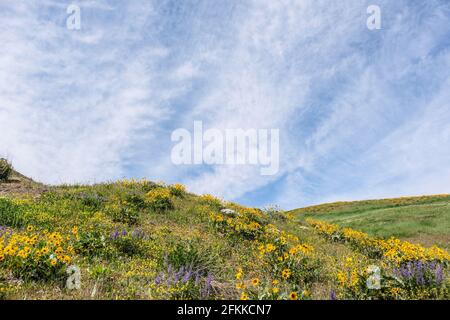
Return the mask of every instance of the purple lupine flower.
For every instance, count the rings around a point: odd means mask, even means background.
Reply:
[[[424,286],[437,286],[441,285],[444,279],[443,268],[441,264],[434,261],[428,262],[420,260],[416,260],[402,265],[399,270],[395,271],[403,280],[408,282],[413,285]]]
[[[336,300],[336,294],[334,290],[332,289],[330,292],[330,300]]]
[[[181,276],[184,272],[184,267],[181,267],[178,272],[175,272],[173,278],[173,282],[176,283],[178,282]]]
[[[207,297],[208,295],[208,293],[206,287],[202,286],[200,289],[200,295],[202,299],[203,297],[203,299]]]
[[[195,275],[195,284],[198,285],[200,281],[200,276],[198,272],[196,272]]]
[[[443,268],[441,264],[440,263],[435,272],[436,285],[441,285],[443,281]]]
[[[211,284],[212,280],[212,276],[209,272],[206,279],[206,291],[207,295],[209,295],[211,287],[212,287]]]
[[[176,279],[177,277],[178,281],[185,272],[185,267],[183,266],[178,270],[179,271],[175,273]]]
[[[411,276],[410,270],[409,269],[406,265],[402,265],[400,268],[400,275],[404,278],[409,280]]]
[[[182,280],[183,285],[184,284],[189,281],[190,278],[192,274],[192,270],[190,268],[185,274]]]
[[[431,261],[433,262],[429,263],[429,268],[433,270],[436,269],[437,263],[435,261]]]
[[[115,240],[119,237],[119,232],[116,230],[111,236],[112,239]]]
[[[416,261],[416,271],[415,269],[416,276],[416,280],[418,284],[423,285],[425,284],[424,275],[424,266],[421,260],[420,259],[417,263]]]
[[[161,283],[163,279],[163,275],[161,272],[155,279],[155,281],[154,279],[156,285],[162,284]]]
[[[13,230],[7,227],[1,226],[0,227],[0,236],[2,236],[6,235],[8,237],[12,235],[13,234]]]

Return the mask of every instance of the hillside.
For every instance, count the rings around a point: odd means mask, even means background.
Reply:
[[[25,176],[13,169],[12,168],[12,173],[8,180],[0,183],[0,196],[8,196],[21,194],[25,194],[33,196],[37,196],[42,193],[48,190],[49,188],[42,184],[34,181],[32,179]]]
[[[190,193],[181,185],[168,185],[142,180],[127,180],[88,186],[79,185],[47,187],[24,178],[15,185],[22,191],[7,193],[12,181],[0,183],[0,238],[0,298],[5,299],[449,299],[449,253],[436,247],[426,248],[398,240],[379,240],[359,232],[314,220],[297,219],[297,215],[269,209],[248,208],[207,195],[199,196]],[[300,213],[319,219],[326,218],[330,213],[329,209],[350,212],[354,205],[347,204],[304,209]],[[382,278],[378,281],[378,273],[374,266],[382,267]]]
[[[428,246],[435,244],[450,250],[450,195],[434,195],[432,196],[408,197],[389,199],[332,203],[308,207],[291,211],[292,214],[298,215],[299,219],[312,218],[329,222],[363,231],[373,236],[385,238],[393,236],[415,243],[419,243]]]

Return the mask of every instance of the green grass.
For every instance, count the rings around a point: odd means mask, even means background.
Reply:
[[[443,236],[448,235],[450,196],[442,196],[330,204],[297,210],[300,221],[292,219],[292,215],[276,210],[267,211],[245,207],[209,196],[199,196],[186,192],[183,187],[168,186],[147,181],[119,181],[89,186],[82,185],[27,188],[0,197],[0,299],[238,299],[244,294],[253,299],[287,299],[293,291],[302,299],[328,299],[332,290],[341,298],[352,299],[382,298],[393,299],[388,287],[382,292],[370,292],[365,289],[367,266],[381,263],[380,258],[369,257],[346,243],[330,241],[303,222],[303,218],[310,216],[363,230],[379,236],[397,235],[401,237],[419,239],[430,235],[448,247]],[[350,257],[359,264],[351,266],[361,274],[360,289],[351,291],[339,284],[336,273],[345,269]],[[402,299],[425,298],[440,299],[448,297],[447,282],[438,288],[421,288],[417,292],[407,287],[403,293]],[[74,290],[66,286],[68,264],[78,267],[81,274],[81,288]],[[51,237],[55,232],[62,237],[60,243],[52,244]],[[11,244],[19,248],[12,255],[7,247]],[[234,214],[222,214],[221,209],[234,209]],[[283,278],[282,272],[289,268],[289,278]],[[274,251],[260,252],[270,244]],[[32,248],[24,255],[18,254],[26,247]],[[235,275],[241,271],[243,276],[238,280]],[[182,282],[187,273],[191,274],[187,281]],[[290,252],[299,247],[306,251]],[[273,294],[274,285],[280,290]],[[385,272],[393,272],[393,265]],[[258,286],[251,284],[257,278]],[[38,238],[36,242],[29,242],[34,237]],[[417,296],[425,292],[429,296]],[[42,253],[45,247],[50,250]]]
[[[335,203],[309,207],[291,211],[301,220],[309,217],[314,219],[321,220],[362,231],[376,237],[387,238],[392,236],[429,246],[434,244],[449,249],[450,245],[450,195],[440,195],[438,196],[428,196],[390,199]]]

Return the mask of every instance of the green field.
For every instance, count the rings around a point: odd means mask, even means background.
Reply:
[[[310,217],[316,219],[321,220],[362,231],[377,237],[386,238],[392,236],[415,243],[419,243],[428,246],[435,244],[448,249],[450,248],[450,195],[429,196],[376,200],[333,203],[303,208],[291,211],[297,215],[300,220]]]

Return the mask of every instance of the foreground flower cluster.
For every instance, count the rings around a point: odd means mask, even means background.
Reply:
[[[384,239],[374,238],[365,233],[348,228],[344,228],[322,221],[307,219],[308,223],[319,233],[331,241],[345,243],[364,255],[366,259],[357,258],[349,256],[345,259],[341,268],[337,273],[337,279],[340,286],[343,290],[343,297],[409,299],[421,299],[444,298],[448,297],[450,280],[448,276],[450,264],[450,256],[448,252],[436,246],[425,248],[420,245],[411,243],[394,238]],[[370,285],[371,281],[375,281],[372,286]]]
[[[239,291],[240,298],[244,300],[251,299],[289,299],[293,300],[310,298],[309,290],[313,280],[318,277],[319,267],[319,261],[315,254],[313,245],[301,242],[299,237],[278,228],[270,222],[267,213],[254,209],[246,208],[232,204],[226,204],[227,209],[222,210],[221,213],[210,212],[210,221],[217,230],[235,241],[248,241],[253,255],[265,272],[262,276],[250,270],[246,271],[239,267],[236,272],[236,287]],[[208,197],[208,201],[213,200]]]
[[[306,299],[449,299],[449,257],[447,252],[437,247],[427,248],[396,239],[377,239],[358,231],[310,219],[308,227],[295,219],[292,213],[285,213],[277,208],[255,209],[224,201],[211,195],[198,196],[190,194],[182,184],[169,185],[142,180],[124,180],[91,186],[67,186],[53,187],[39,197],[0,197],[0,299],[281,299],[297,300]]]
[[[63,236],[60,232],[35,231],[33,226],[30,225],[24,230],[15,233],[12,229],[2,227],[0,230],[0,267],[6,268],[12,271],[18,277],[22,279],[52,280],[61,276],[64,272],[66,266],[72,262],[75,253],[73,245],[78,240],[78,230],[75,226],[70,233]]]

